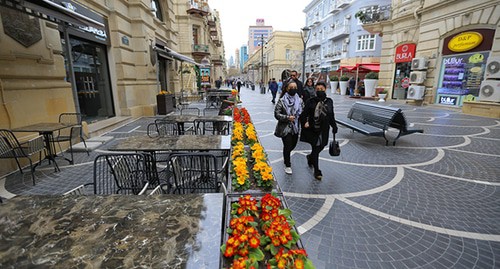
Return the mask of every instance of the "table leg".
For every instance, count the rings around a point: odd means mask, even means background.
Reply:
[[[52,161],[56,172],[59,172],[60,170],[55,159],[55,147],[54,149],[52,148],[53,144],[54,143],[51,143],[53,135],[51,132],[49,133],[44,133],[42,134],[44,137],[46,145],[47,151],[46,159],[48,159],[50,164],[50,161]]]

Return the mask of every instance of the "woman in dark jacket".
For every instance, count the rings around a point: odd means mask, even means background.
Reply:
[[[297,85],[293,80],[289,80],[284,87],[284,89],[275,107],[274,114],[275,117],[278,121],[274,134],[282,139],[283,145],[283,155],[285,167],[285,173],[292,174],[290,156],[291,152],[297,145],[300,127],[299,118],[303,108],[303,102],[298,93]]]
[[[303,112],[300,117],[300,120],[302,128],[300,137],[300,141],[310,143],[313,151],[307,156],[308,165],[314,167],[314,175],[316,179],[321,180],[322,178],[322,173],[319,168],[318,159],[320,153],[329,141],[329,131],[331,125],[333,134],[337,133],[337,127],[333,107],[333,99],[326,97],[326,85],[323,81],[316,84],[316,96],[309,99],[306,104]]]

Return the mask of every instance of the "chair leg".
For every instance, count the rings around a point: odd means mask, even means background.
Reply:
[[[28,158],[30,163],[30,167],[32,180],[33,182],[33,186],[35,186],[35,178],[34,171],[35,173],[33,165],[31,158]]]
[[[73,165],[74,163],[74,159],[72,146],[72,142],[70,141],[69,140],[71,155],[71,163],[69,164]]]
[[[82,143],[83,141],[88,157],[89,155],[89,151],[87,146],[86,143],[85,139],[81,136],[80,139],[81,137]]]

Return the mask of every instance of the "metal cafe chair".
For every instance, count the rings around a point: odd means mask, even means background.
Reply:
[[[157,186],[147,195],[155,195],[168,194],[169,192],[169,185],[167,184],[161,184]]]
[[[200,109],[195,107],[186,107],[181,109],[180,112],[181,115],[195,115],[199,116],[200,114]]]
[[[0,129],[0,159],[15,159],[20,172],[23,173],[22,168],[19,161],[20,158],[26,158],[29,160],[32,179],[34,186],[35,184],[35,179],[33,161],[31,158],[34,154],[39,153],[39,163],[41,159],[41,153],[45,147],[43,136],[38,136],[27,141],[22,143],[19,142],[12,131],[5,129]]]
[[[196,119],[194,122],[195,130],[195,134],[202,135],[229,135],[230,131],[230,122],[226,121],[216,121],[218,120],[211,121],[200,119]]]
[[[59,130],[57,134],[53,138],[51,142],[57,142],[62,153],[61,142],[69,142],[71,154],[71,164],[75,163],[74,162],[73,155],[73,148],[72,146],[76,143],[78,138],[83,142],[88,156],[89,156],[89,153],[87,145],[83,135],[82,127],[81,126],[82,122],[80,113],[61,113],[59,116],[59,122],[68,125],[68,128],[63,129]]]
[[[205,116],[209,115],[207,116],[217,116],[219,113],[219,108],[211,107],[205,107],[207,108],[203,108],[203,115]]]
[[[155,120],[155,122],[153,123],[148,124],[147,129],[147,134],[149,137],[153,137],[171,135],[177,135],[179,134],[178,125],[175,121],[159,120]]]
[[[218,172],[217,158],[212,154],[202,152],[204,153],[174,153],[170,155],[167,169],[170,174],[170,184],[172,184],[172,193],[182,194],[193,193],[209,193],[218,192],[222,189],[225,189],[223,182],[219,180],[220,176]]]
[[[131,194],[136,195],[141,192],[149,181],[151,176],[146,160],[145,154],[133,153],[125,153],[121,154],[103,154],[96,157],[94,161],[94,171],[93,183],[87,184],[93,186],[93,194]]]

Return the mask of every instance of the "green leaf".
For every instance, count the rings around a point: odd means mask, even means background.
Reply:
[[[264,258],[264,254],[260,248],[255,248],[257,249],[251,249],[249,252],[249,258],[254,259],[256,261],[262,261]]]
[[[226,230],[228,234],[232,234],[233,233],[233,229],[229,228],[226,229],[228,230]]]
[[[223,254],[225,252],[226,248],[226,244],[223,244],[220,248]]]
[[[304,269],[315,269],[315,267],[310,259],[306,258],[305,257],[304,265]]]
[[[292,245],[292,241],[288,241],[287,243],[282,246],[284,246],[288,249],[291,249]]]
[[[270,246],[270,251],[273,256],[275,256],[278,252],[279,249],[277,248],[272,244]]]
[[[288,209],[279,209],[279,214],[284,216],[287,217],[291,216],[292,212],[291,210],[287,208]]]

